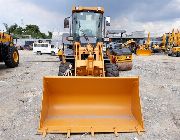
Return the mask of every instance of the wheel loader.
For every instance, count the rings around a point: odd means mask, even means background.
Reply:
[[[169,36],[169,41],[170,39],[169,43],[171,47],[169,48],[168,49],[168,54],[169,56],[173,56],[180,57],[180,34],[179,30],[176,34],[173,28],[172,34],[170,35]]]
[[[173,56],[180,57],[180,46],[173,46],[169,52],[168,54],[169,56]]]
[[[129,48],[132,53],[136,53],[136,50],[137,46],[136,41],[135,41],[132,39],[129,40],[125,43],[125,47]]]
[[[120,71],[124,71],[131,70],[133,65],[132,62],[132,53],[128,47],[126,48],[127,47],[122,47],[118,45],[115,45],[113,48],[111,47],[108,48],[106,52],[106,54],[109,58],[111,63],[116,64],[118,66],[118,70]]]
[[[145,44],[142,44],[137,47],[136,51],[136,55],[141,56],[148,56],[152,55],[152,50],[150,48],[150,33],[148,33],[148,37]]]
[[[166,34],[163,34],[162,39],[162,41],[152,41],[151,44],[152,48],[151,46],[152,50],[152,52],[155,53],[163,53],[164,52],[165,53],[167,49],[166,46]]]
[[[111,63],[107,57],[103,55],[103,49],[102,51],[103,44],[102,35],[103,17],[104,9],[101,7],[84,7],[80,6],[72,8],[72,15],[64,20],[64,28],[71,27],[72,31],[67,39],[73,42],[73,46],[69,46],[63,50],[62,61],[59,68],[59,76],[45,76],[43,79],[43,88],[42,107],[38,132],[44,136],[48,133],[66,133],[69,138],[71,133],[82,133],[89,132],[93,137],[95,133],[102,132],[109,132],[117,134],[120,132],[139,132],[144,131],[143,119],[142,118],[139,94],[139,77],[119,77],[116,65]],[[70,17],[72,21],[70,26]]]
[[[13,39],[12,36],[3,32],[0,32],[0,62],[4,62],[7,67],[12,68],[17,67],[19,63],[19,54],[17,49],[14,45],[13,43]]]

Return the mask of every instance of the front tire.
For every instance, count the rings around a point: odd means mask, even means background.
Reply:
[[[108,77],[119,77],[119,73],[118,66],[115,64],[108,63],[110,64],[105,64],[105,72],[106,70],[105,76]]]

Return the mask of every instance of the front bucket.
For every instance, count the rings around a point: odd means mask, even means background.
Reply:
[[[110,77],[103,77],[99,78],[91,77],[44,77],[43,82],[44,89],[43,87],[42,109],[41,111],[39,128],[38,132],[42,134],[53,133],[77,133],[92,132],[90,133],[99,132],[137,132],[144,131],[144,127],[142,118],[140,101],[139,94],[139,77],[123,77],[125,78],[118,77],[114,78]]]
[[[152,54],[151,50],[147,50],[143,49],[145,50],[139,49],[137,50],[136,51],[136,55],[141,56],[148,56],[152,55]]]

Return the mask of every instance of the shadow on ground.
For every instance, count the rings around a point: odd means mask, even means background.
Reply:
[[[0,71],[4,69],[8,69],[4,63],[0,63]]]

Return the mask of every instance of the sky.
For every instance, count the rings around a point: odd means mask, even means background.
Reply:
[[[129,33],[136,31],[140,31],[144,30],[145,33],[150,32],[155,36],[163,35],[163,33],[172,31],[173,28],[180,29],[180,0],[0,0],[1,9],[0,16],[0,30],[4,30],[3,22],[9,25],[16,23],[21,26],[25,26],[27,24],[35,24],[39,26],[42,32],[53,31],[59,31],[64,32],[63,26],[63,22],[64,18],[71,15],[71,10],[73,5],[80,6],[104,6],[105,10],[104,16],[111,16],[111,25],[110,29],[125,29]]]

